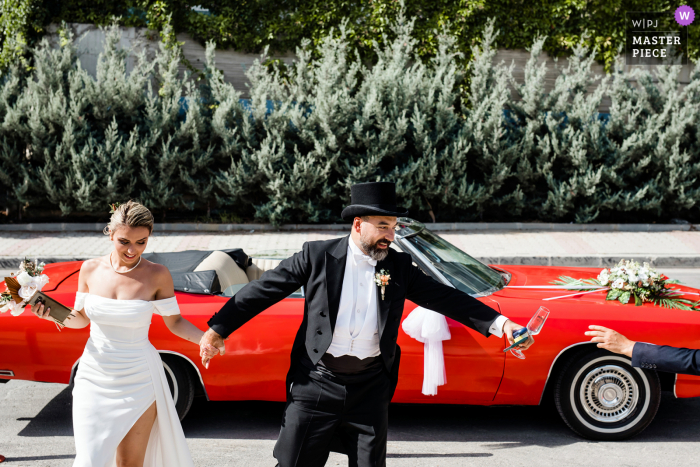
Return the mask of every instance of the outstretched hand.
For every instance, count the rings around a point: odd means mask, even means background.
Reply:
[[[507,320],[503,327],[503,331],[507,336],[508,341],[510,346],[514,343],[513,332],[524,327],[510,320]],[[527,341],[515,347],[517,349],[521,350],[525,350],[529,348],[534,342],[534,337],[530,336]]]
[[[635,342],[627,338],[623,335],[611,329],[595,325],[588,326],[591,331],[584,332],[586,336],[593,336],[590,342],[598,342],[597,347],[616,353],[625,355],[631,358],[633,351]]]
[[[200,341],[200,356],[202,359],[203,366],[208,369],[211,358],[218,354],[225,355],[225,345],[223,337],[211,329],[208,329],[203,335]]]

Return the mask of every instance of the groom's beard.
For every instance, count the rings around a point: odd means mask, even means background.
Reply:
[[[369,243],[361,234],[360,239],[360,243],[364,251],[373,259],[377,261],[381,261],[385,259],[389,252],[389,247],[391,242],[385,239],[381,239],[373,243]],[[383,249],[378,248],[378,243],[383,243],[387,245],[387,247]]]

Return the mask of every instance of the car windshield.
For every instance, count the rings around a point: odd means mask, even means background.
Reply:
[[[407,243],[405,250],[410,253],[418,253],[428,260],[432,266],[459,290],[472,295],[490,293],[504,286],[504,278],[500,273],[492,269],[428,230],[422,223],[406,218],[399,218],[396,232],[399,246],[403,246]]]

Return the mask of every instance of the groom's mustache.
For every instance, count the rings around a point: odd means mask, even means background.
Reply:
[[[392,242],[385,238],[381,238],[373,243],[370,244],[361,238],[360,242],[364,250],[369,256],[378,261],[385,259],[389,251],[389,248]],[[383,245],[380,249],[379,245]]]
[[[393,242],[383,239],[381,240],[379,240],[372,245],[372,247],[376,247],[381,244],[382,245],[384,245],[388,247]]]

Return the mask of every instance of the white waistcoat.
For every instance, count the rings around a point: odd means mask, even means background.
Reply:
[[[377,286],[374,281],[375,266],[362,258],[367,258],[350,237],[337,319],[331,344],[327,352],[336,357],[344,355],[350,355],[362,359],[380,355],[378,328],[378,317]]]

